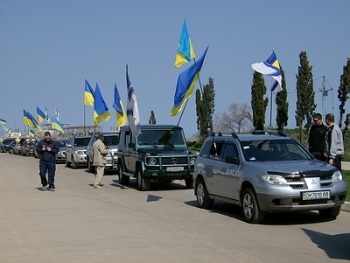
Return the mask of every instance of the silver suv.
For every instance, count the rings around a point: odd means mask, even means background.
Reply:
[[[194,172],[194,191],[199,208],[209,208],[213,205],[214,199],[225,201],[241,206],[244,218],[247,222],[254,223],[261,222],[267,213],[299,211],[318,210],[321,216],[334,219],[340,214],[341,205],[345,202],[346,190],[346,184],[342,177],[342,173],[332,166],[316,159],[296,141],[280,133],[273,135],[261,131],[254,134],[248,134],[225,136],[210,136],[205,142],[195,163]]]
[[[108,147],[109,152],[106,157],[106,163],[105,170],[114,172],[118,171],[118,159],[117,155],[119,138],[119,132],[105,132],[103,133],[104,139],[104,143],[106,147]],[[93,166],[92,147],[93,143],[97,140],[99,133],[94,133],[91,137],[87,147],[87,159],[88,171],[90,172],[94,172],[95,170]]]
[[[73,135],[68,141],[67,145],[66,146],[66,167],[69,167],[76,168],[79,166],[86,166],[87,162],[86,155],[86,149],[91,136],[77,136]]]

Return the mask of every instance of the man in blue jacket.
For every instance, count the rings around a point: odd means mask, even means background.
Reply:
[[[56,169],[56,155],[59,151],[59,147],[57,143],[53,140],[52,140],[50,132],[44,132],[44,139],[38,142],[36,149],[40,156],[39,169],[39,173],[41,178],[42,190],[45,191],[48,185],[50,191],[55,191],[55,184],[54,184]],[[48,179],[46,178],[46,174],[48,174]]]

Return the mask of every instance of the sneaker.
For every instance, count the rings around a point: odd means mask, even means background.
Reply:
[[[55,191],[55,188],[49,188],[49,191],[53,191],[51,192]]]
[[[102,183],[97,184],[102,187],[104,184]]]
[[[44,191],[46,191],[47,187],[48,186],[42,186],[41,190]]]
[[[96,189],[101,189],[103,187],[99,185],[94,185],[93,188]]]

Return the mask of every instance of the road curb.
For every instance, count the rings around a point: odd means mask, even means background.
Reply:
[[[350,212],[350,202],[346,202],[342,205],[341,209],[344,211]]]

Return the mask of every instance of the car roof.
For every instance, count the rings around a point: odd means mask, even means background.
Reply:
[[[228,139],[232,138],[233,139],[237,139],[241,141],[245,141],[268,140],[291,140],[291,138],[286,136],[271,134],[262,134],[258,133],[260,134],[236,134],[230,135],[224,134],[226,135],[213,136],[207,137],[217,140],[224,139]]]
[[[154,130],[171,129],[183,129],[182,127],[177,125],[159,124],[148,124],[150,125],[145,124],[140,126],[142,132],[143,128],[145,130]],[[122,126],[121,129],[130,129],[130,126],[128,125],[124,126]]]

